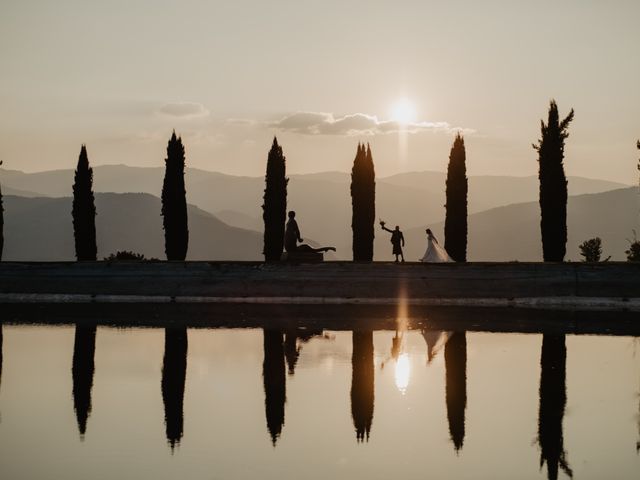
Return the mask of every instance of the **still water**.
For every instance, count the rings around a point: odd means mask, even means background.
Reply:
[[[569,478],[640,478],[640,344],[639,337],[431,330],[356,330],[234,328],[120,328],[97,325],[4,325],[2,329],[0,368],[0,478],[5,479],[250,479],[278,479]]]

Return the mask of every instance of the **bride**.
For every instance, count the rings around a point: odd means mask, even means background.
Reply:
[[[427,237],[428,242],[426,252],[420,260],[422,262],[453,262],[453,261],[444,248],[440,245],[430,229],[426,229]]]

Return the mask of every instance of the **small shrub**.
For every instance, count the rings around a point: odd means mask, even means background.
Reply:
[[[629,240],[630,244],[629,249],[625,251],[627,257],[627,261],[632,262],[640,262],[640,242],[637,238],[635,229],[633,232],[634,236],[633,241]]]
[[[146,260],[143,254],[136,253],[131,251],[119,251],[114,254],[113,253],[107,257],[105,257],[105,261],[144,261]]]
[[[580,251],[580,255],[584,258],[583,262],[598,262],[601,260],[602,250],[602,240],[598,237],[597,237],[584,241],[579,247]]]

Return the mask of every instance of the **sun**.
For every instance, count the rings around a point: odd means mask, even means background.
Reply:
[[[398,100],[393,104],[392,109],[392,120],[404,125],[409,124],[416,121],[416,110],[414,105],[409,99],[405,97]]]

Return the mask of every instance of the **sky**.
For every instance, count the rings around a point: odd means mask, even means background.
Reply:
[[[576,109],[566,146],[566,173],[633,184],[638,179],[636,139],[640,138],[640,27],[640,2],[635,0],[499,1],[443,1],[255,0],[213,1],[113,0],[1,0],[0,7],[0,156],[5,168],[32,171],[75,167],[82,142],[86,144],[92,164],[163,165],[167,142],[173,129],[184,138],[188,166],[238,175],[263,176],[267,155],[274,134],[283,146],[289,173],[350,170],[358,142],[370,142],[379,177],[406,171],[445,170],[454,134],[461,131],[465,138],[468,172],[472,175],[536,175],[538,158],[531,146],[539,138],[541,122],[553,97],[563,115]]]

